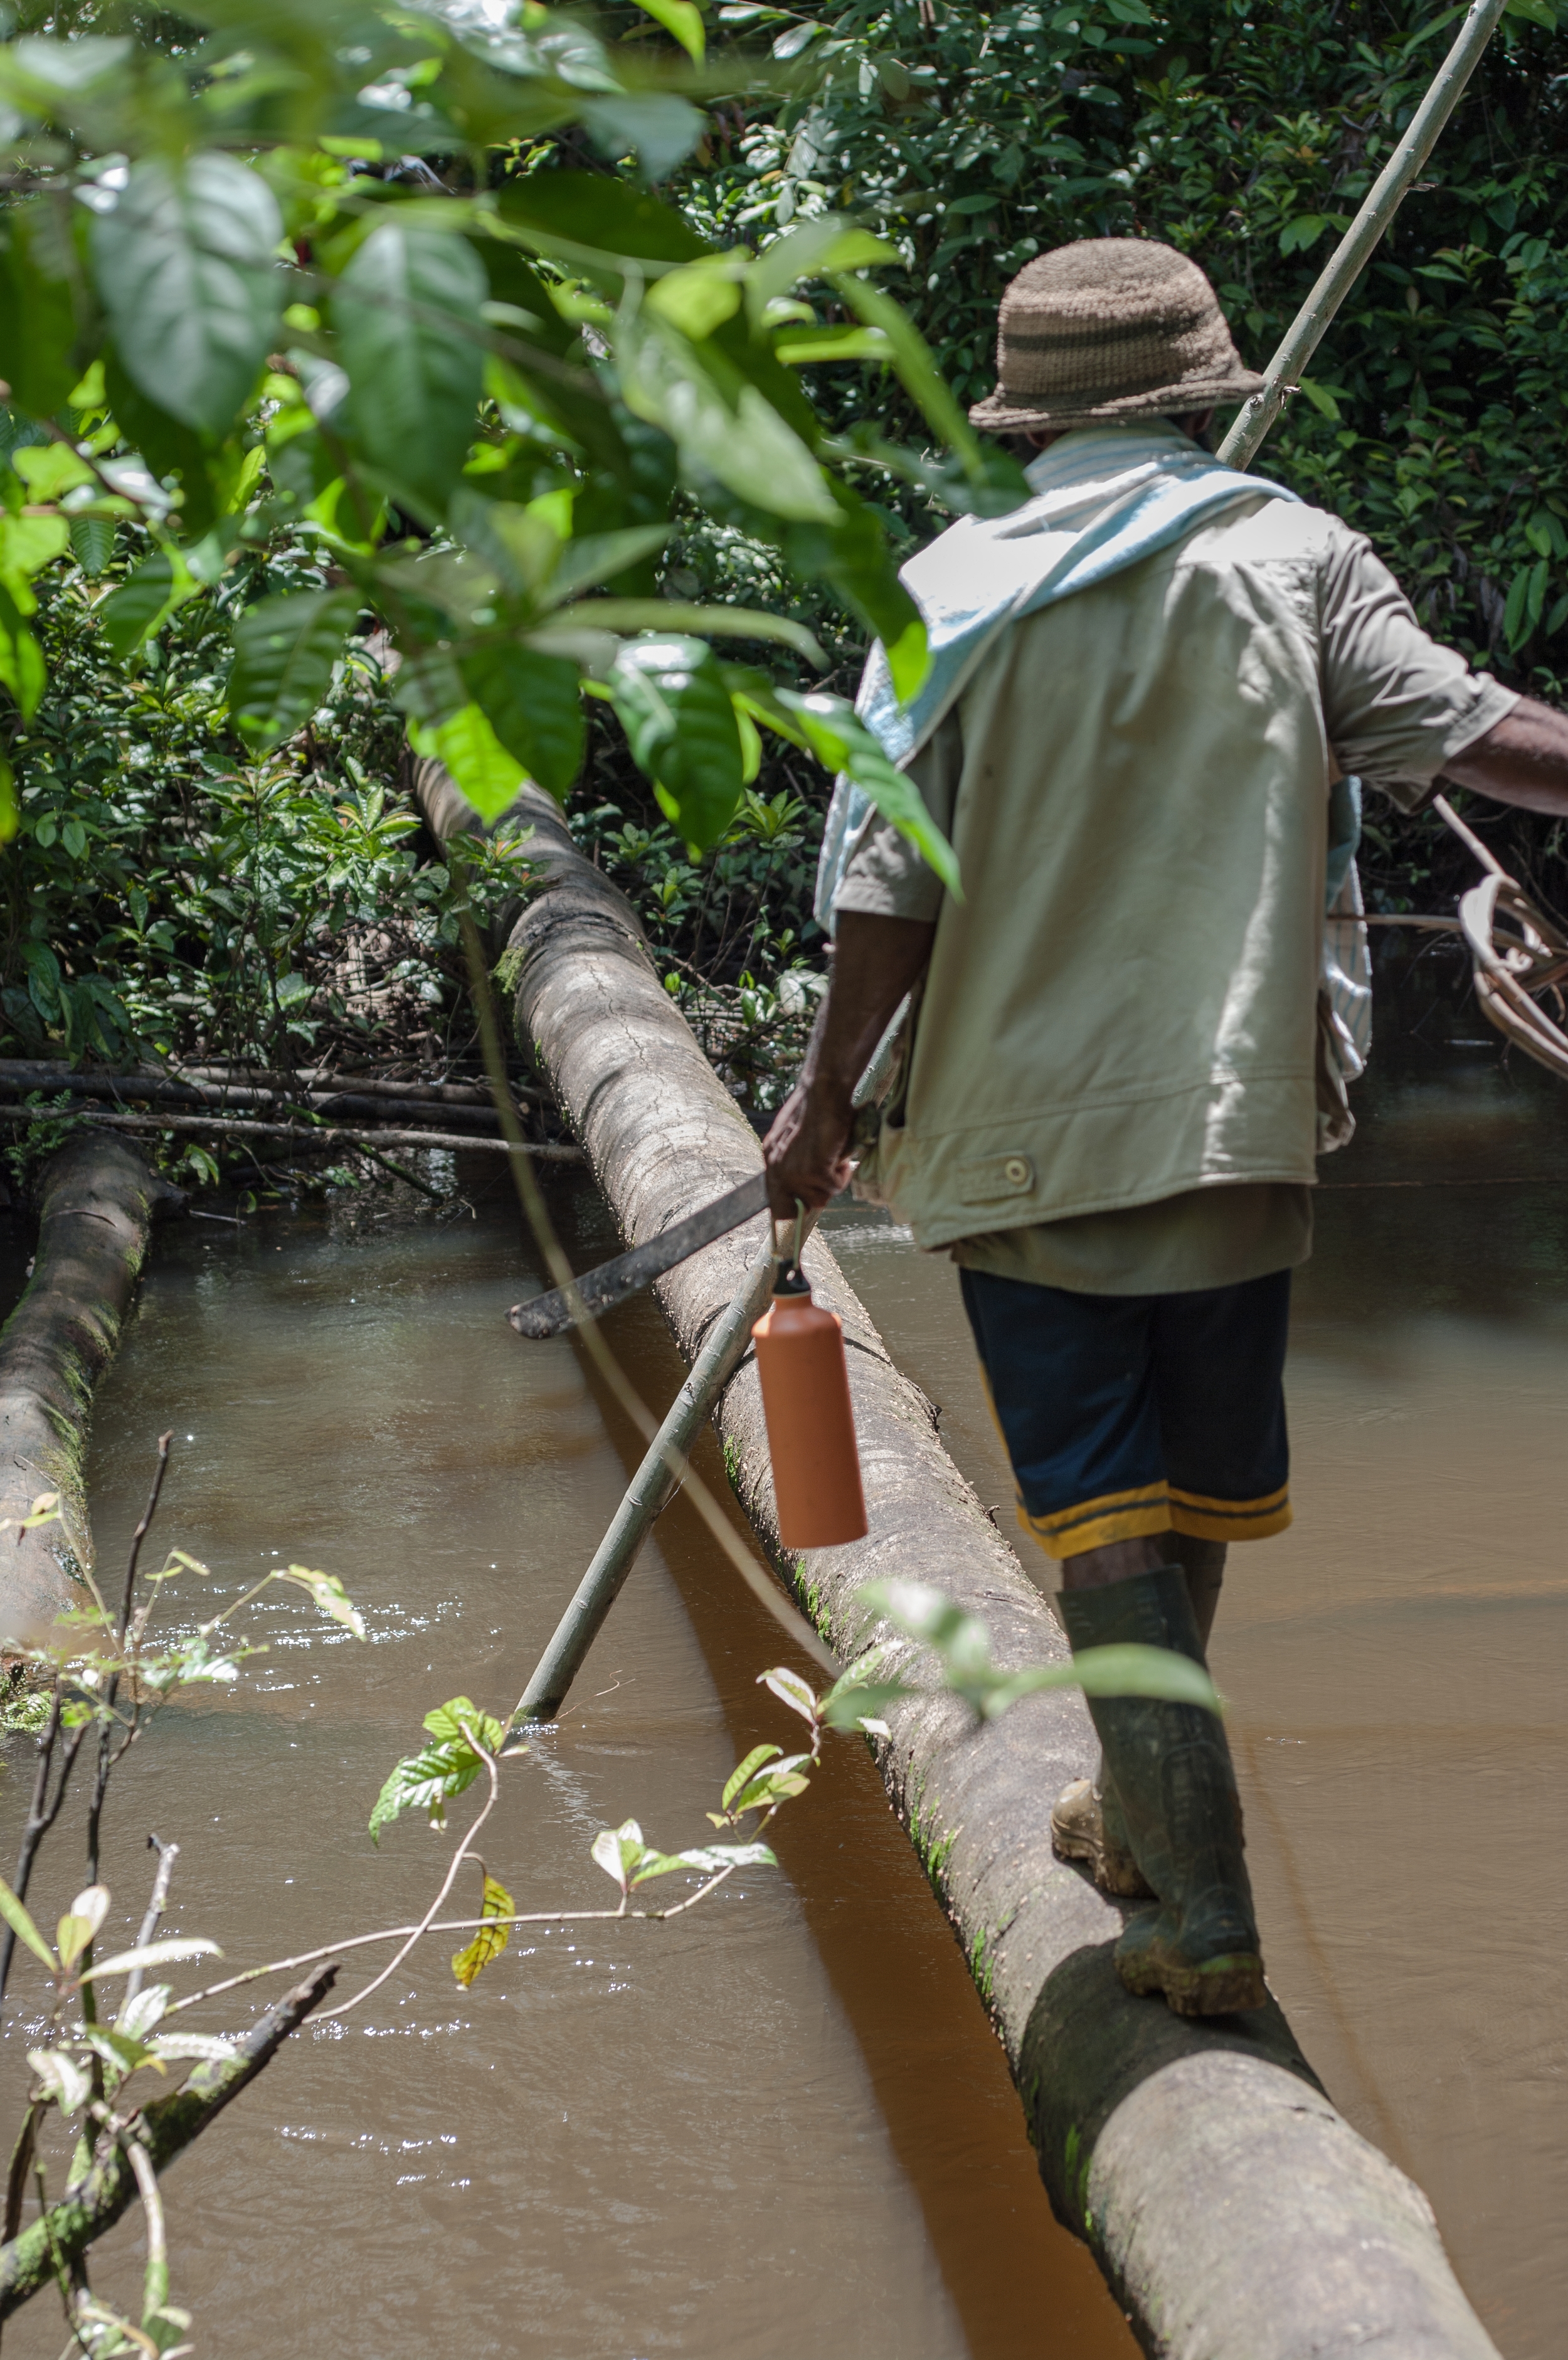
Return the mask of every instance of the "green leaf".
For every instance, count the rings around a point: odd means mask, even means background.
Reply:
[[[637,4],[675,38],[697,66],[705,62],[706,35],[701,8],[691,0],[637,0]]]
[[[506,1733],[504,1723],[482,1711],[466,1696],[460,1696],[424,1715],[422,1725],[438,1741],[468,1743],[465,1731],[472,1732],[487,1754],[495,1754],[502,1745]]]
[[[486,332],[480,309],[489,293],[484,268],[473,247],[461,236],[391,218],[379,224],[356,252],[341,278],[332,304],[341,360],[351,382],[346,409],[360,447],[378,475],[431,520],[439,516],[456,484],[476,427],[476,409],[483,387]]]
[[[1556,31],[1559,20],[1559,10],[1553,0],[1508,0],[1504,14],[1523,18],[1550,32]]]
[[[684,217],[669,206],[622,181],[594,173],[551,170],[504,182],[497,200],[501,218],[537,235],[543,246],[563,245],[617,257],[670,262],[687,262],[713,251]]]
[[[24,1905],[4,1880],[0,1878],[0,1918],[52,1973],[57,1966],[55,1956],[42,1938]]]
[[[25,622],[17,604],[8,590],[0,586],[0,683],[9,692],[24,720],[29,720],[38,708],[47,683],[47,670],[40,644]]]
[[[632,1886],[684,1868],[696,1870],[706,1875],[746,1865],[777,1865],[776,1856],[766,1843],[719,1843],[690,1848],[672,1855],[645,1851],[630,1878]]]
[[[620,649],[608,683],[635,759],[652,782],[662,809],[694,849],[706,849],[719,839],[738,806],[744,785],[744,751],[734,709],[721,669],[707,648],[696,639],[675,635],[640,640]]]
[[[55,442],[16,450],[10,463],[35,502],[54,501],[68,490],[95,482],[91,470],[69,442]]]
[[[850,325],[786,327],[777,334],[774,347],[780,359],[793,366],[840,361],[890,361],[893,350],[882,328]]]
[[[27,2051],[27,2060],[44,2094],[57,2102],[63,2113],[71,2114],[86,2103],[92,2092],[92,2073],[85,2065],[64,2050],[55,2049]]]
[[[80,1979],[86,1982],[159,1965],[207,1956],[220,1958],[224,1955],[218,1945],[208,1939],[193,1938],[171,1938],[139,1947],[97,1963]]]
[[[163,2061],[184,2061],[192,2060],[219,2063],[230,2061],[239,2053],[236,2042],[224,2037],[188,2032],[157,2035],[147,2047],[147,2060],[158,2068]]]
[[[651,92],[595,98],[580,104],[580,117],[595,145],[613,162],[627,153],[635,154],[645,180],[652,183],[664,180],[701,140],[707,128],[706,118],[688,101],[673,93]]]
[[[72,516],[70,521],[70,538],[72,552],[83,574],[92,581],[100,578],[113,560],[115,546],[116,526],[113,517],[94,515]]]
[[[1510,651],[1516,650],[1531,637],[1541,622],[1550,582],[1550,565],[1544,559],[1534,566],[1519,571],[1512,581],[1505,610],[1504,633]]]
[[[746,1786],[759,1768],[765,1763],[781,1755],[782,1748],[773,1744],[760,1744],[751,1751],[734,1770],[726,1783],[721,1795],[721,1805],[728,1811],[736,1795]]]
[[[510,1928],[503,1925],[483,1925],[469,1944],[452,1958],[452,1969],[459,1984],[468,1989],[484,1968],[503,1952],[510,1942]],[[484,1871],[481,1916],[486,1921],[515,1914],[515,1902],[506,1888]]]
[[[114,654],[124,662],[165,618],[198,591],[198,586],[179,553],[161,552],[144,561],[96,609],[100,625]]]
[[[308,592],[262,602],[244,612],[235,632],[235,658],[229,683],[229,706],[237,727],[258,751],[267,751],[304,726],[330,686],[334,668],[360,606],[356,593],[347,590]]]
[[[624,1895],[632,1873],[647,1852],[639,1822],[629,1819],[619,1830],[600,1829],[590,1847],[590,1857],[618,1884]]]
[[[905,838],[916,846],[955,900],[962,900],[960,874],[951,846],[936,826],[913,782],[889,761],[876,739],[843,699],[779,689],[761,697],[749,686],[740,700],[757,718],[811,750],[826,768],[847,775]]]
[[[740,285],[726,257],[723,261],[706,261],[668,273],[651,287],[646,299],[648,307],[690,339],[700,342],[738,311],[743,297]]]
[[[776,1667],[759,1677],[760,1682],[810,1725],[815,1726],[818,1717],[817,1700],[813,1690],[801,1676],[784,1667]]]
[[[357,1638],[363,1640],[366,1634],[363,1616],[354,1605],[339,1578],[292,1564],[279,1577],[309,1591],[319,1611],[345,1627]],[[302,998],[309,998],[312,987],[306,981]],[[280,986],[280,1000],[283,996]]]
[[[282,274],[273,254],[283,230],[277,201],[260,176],[229,155],[205,149],[177,165],[155,155],[135,162],[113,211],[94,215],[90,244],[96,286],[113,327],[119,360],[142,392],[176,420],[214,434],[225,433],[247,397],[278,333],[282,305]]]
[[[369,1819],[369,1833],[378,1844],[380,1829],[395,1820],[405,1809],[426,1811],[433,1827],[444,1825],[445,1803],[466,1790],[481,1772],[485,1760],[463,1732],[466,1724],[490,1755],[498,1753],[506,1736],[502,1723],[478,1710],[468,1699],[460,1697],[425,1715],[423,1725],[433,1740],[418,1753],[399,1762],[389,1775]]]
[[[567,658],[513,645],[484,648],[460,661],[461,676],[502,748],[544,790],[564,803],[582,768],[586,732],[576,665]]]
[[[89,2024],[83,2036],[88,2045],[120,2076],[128,2076],[146,2065],[162,2072],[163,2068],[157,2052],[140,2040],[118,2028]]]
[[[110,1905],[110,1893],[104,1885],[97,1885],[86,1889],[76,1896],[70,1912],[60,1919],[57,1929],[58,1954],[62,1966],[70,1968],[96,1935],[102,1925]]]
[[[22,410],[45,420],[63,407],[79,373],[73,362],[76,325],[71,281],[63,268],[71,259],[69,246],[60,237],[58,220],[43,202],[35,201],[6,211],[0,230],[0,371]]]
[[[698,480],[713,478],[755,507],[784,518],[836,524],[839,509],[810,450],[757,387],[731,376],[711,346],[697,347],[671,325],[645,311],[623,324],[615,341],[623,398],[633,413],[663,429],[676,443],[686,469]]]
[[[469,700],[438,724],[410,722],[409,739],[417,754],[440,760],[479,816],[488,823],[499,820],[515,800],[524,781],[523,767],[498,737],[484,709],[477,703]]]

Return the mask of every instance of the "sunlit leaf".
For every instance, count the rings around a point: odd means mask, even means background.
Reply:
[[[320,1612],[344,1625],[358,1639],[365,1639],[364,1617],[354,1605],[339,1578],[291,1564],[280,1578],[307,1590]]]
[[[283,230],[278,203],[266,181],[236,158],[207,149],[175,162],[155,154],[135,162],[115,206],[93,216],[90,243],[97,288],[113,326],[117,352],[126,372],[150,399],[189,427],[217,434],[225,432],[248,395],[275,338],[282,309],[282,277],[274,252]]]
[[[25,621],[17,604],[8,590],[0,586],[0,683],[8,691],[25,721],[31,719],[42,697],[48,679],[43,652],[36,637]]]
[[[503,1925],[483,1924],[468,1945],[453,1957],[452,1968],[458,1983],[466,1988],[471,1986],[479,1973],[509,1946],[510,1928]],[[507,1889],[487,1873],[483,1874],[482,1918],[487,1920],[508,1917],[515,1913],[515,1903]]]
[[[468,700],[437,725],[412,723],[408,735],[416,753],[439,760],[480,817],[489,823],[499,819],[516,798],[524,780],[523,766],[499,739],[485,710],[477,703]]]
[[[69,1969],[96,1935],[110,1907],[110,1893],[104,1885],[99,1885],[88,1888],[77,1896],[69,1913],[60,1919],[57,1930],[57,1943],[60,1963]]]
[[[775,1667],[760,1677],[760,1682],[810,1725],[815,1726],[818,1717],[817,1698],[803,1677],[786,1667]]]
[[[590,1847],[590,1856],[620,1886],[624,1894],[633,1871],[647,1852],[639,1822],[630,1819],[618,1830],[602,1829],[596,1836]]]
[[[171,1987],[167,1984],[152,1984],[145,1986],[121,2008],[115,2020],[115,2028],[128,2038],[145,2039],[167,2011],[171,1995]]]
[[[205,1956],[221,1958],[224,1954],[216,1943],[204,1938],[170,1938],[124,1952],[95,1964],[80,1979],[84,1982]]]
[[[721,1794],[721,1804],[727,1811],[736,1796],[743,1789],[763,1764],[779,1756],[783,1749],[774,1744],[759,1744],[739,1764],[727,1781]]]
[[[161,2071],[162,2068],[154,2050],[137,2038],[128,2035],[117,2027],[104,2027],[93,2024],[85,2027],[83,2037],[88,2044],[117,2075],[126,2076],[147,2066]]]
[[[481,1711],[466,1698],[458,1698],[425,1715],[423,1724],[433,1741],[419,1753],[399,1762],[389,1775],[369,1819],[369,1833],[378,1843],[380,1830],[409,1809],[428,1813],[433,1826],[444,1825],[445,1803],[466,1790],[484,1768],[484,1758],[464,1732],[470,1730],[488,1754],[498,1754],[505,1741],[504,1724]]]
[[[691,0],[638,0],[638,5],[676,39],[697,65],[703,64],[706,49],[706,35],[701,8]]]
[[[92,2072],[84,2063],[61,2049],[27,2051],[27,2060],[42,2091],[58,2103],[63,2113],[71,2114],[86,2103],[92,2092]]]
[[[219,2063],[231,2061],[239,2052],[236,2043],[220,2036],[181,2032],[155,2036],[149,2045],[149,2062],[194,2060]]]
[[[707,1875],[747,1865],[777,1865],[776,1856],[768,1845],[757,1842],[731,1844],[721,1843],[690,1848],[672,1855],[645,1852],[630,1878],[631,1885],[683,1869],[694,1870]]]
[[[586,735],[576,665],[565,658],[525,648],[498,646],[482,649],[461,660],[462,677],[504,753],[558,801],[564,803],[581,770]],[[491,809],[481,814],[491,820],[499,814]]]
[[[0,1878],[0,1918],[52,1973],[58,1962],[22,1902],[5,1883]]]

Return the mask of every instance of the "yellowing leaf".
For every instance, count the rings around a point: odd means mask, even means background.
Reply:
[[[487,1923],[481,1926],[470,1943],[453,1957],[452,1965],[455,1978],[464,1988],[471,1987],[480,1972],[508,1947],[510,1928],[502,1924]],[[515,1904],[508,1890],[487,1873],[483,1873],[482,1917],[487,1922],[514,1915]]]

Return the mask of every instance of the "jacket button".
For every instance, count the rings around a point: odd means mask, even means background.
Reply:
[[[1007,1159],[1003,1166],[1003,1174],[1008,1182],[1016,1186],[1025,1185],[1031,1177],[1031,1167],[1025,1159],[1014,1156]]]

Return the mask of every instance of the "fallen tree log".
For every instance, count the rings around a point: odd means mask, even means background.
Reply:
[[[59,1639],[52,1624],[65,1608],[86,1601],[81,1579],[94,1558],[82,1481],[93,1391],[114,1352],[144,1262],[153,1220],[184,1208],[185,1195],[160,1179],[122,1142],[94,1129],[78,1133],[44,1165],[38,1183],[39,1238],[29,1283],[0,1335],[0,1517],[16,1525],[42,1492],[60,1494],[60,1518],[27,1533],[0,1532],[0,1651],[26,1648]]]
[[[515,1152],[504,1139],[479,1133],[456,1133],[382,1126],[356,1129],[324,1125],[318,1127],[210,1114],[163,1113],[142,1115],[93,1109],[93,1125],[130,1132],[190,1134],[200,1137],[289,1142],[317,1147],[351,1149],[391,1146],[469,1151],[507,1155],[519,1151],[540,1161],[574,1162],[581,1160],[581,1152],[575,1144],[537,1143]],[[21,1126],[62,1120],[59,1109],[0,1106],[0,1124]]]
[[[984,1728],[950,1697],[898,1707],[876,1756],[891,1798],[951,1920],[1012,2067],[1054,2211],[1091,2245],[1146,2351],[1176,2360],[1311,2360],[1367,2350],[1414,2360],[1497,2360],[1452,2272],[1425,2196],[1332,2108],[1276,2005],[1247,2016],[1194,2024],[1123,1992],[1111,1960],[1120,1913],[1049,1850],[1050,1798],[1093,1758],[1089,1717],[1076,1695],[1035,1696]],[[758,1169],[758,1145],[654,972],[629,903],[575,849],[554,805],[531,788],[511,814],[532,821],[543,886],[522,912],[507,949],[519,1043],[535,1051],[630,1244],[641,1243]],[[865,1541],[790,1563],[779,1546],[754,1358],[729,1382],[716,1420],[742,1502],[774,1561],[833,1647],[849,1655],[863,1637],[855,1593],[869,1579],[899,1576],[933,1583],[989,1624],[995,1658],[1009,1669],[1066,1655],[1058,1625],[938,1441],[925,1399],[896,1368],[819,1234],[805,1257],[816,1295],[844,1319],[871,1529]],[[663,1307],[689,1361],[763,1244],[762,1221],[711,1246],[658,1283]],[[474,821],[438,765],[415,764],[411,782],[437,835]],[[552,1622],[567,1594],[541,1602]]]
[[[499,1132],[500,1121],[492,1105],[447,1102],[424,1096],[386,1096],[377,1091],[302,1088],[195,1079],[160,1075],[115,1073],[39,1067],[17,1073],[12,1061],[0,1061],[0,1092],[42,1094],[102,1101],[112,1107],[124,1102],[261,1115],[367,1116],[376,1121],[441,1122],[491,1134]]]

